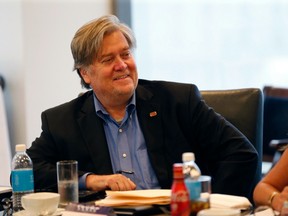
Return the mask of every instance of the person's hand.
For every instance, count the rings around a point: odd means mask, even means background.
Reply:
[[[284,201],[288,200],[288,186],[286,186],[282,191],[282,192],[276,195],[272,201],[272,205],[273,209],[274,209],[280,212],[283,206],[284,202]]]
[[[116,191],[123,191],[130,190],[134,190],[137,188],[136,187],[135,183],[125,176],[121,174],[103,175],[98,175],[90,174],[92,175],[88,175],[86,179],[86,185],[87,189],[92,190],[98,191],[108,189]]]

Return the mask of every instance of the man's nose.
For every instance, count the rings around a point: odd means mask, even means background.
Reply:
[[[127,65],[124,60],[120,57],[119,57],[117,58],[116,59],[114,69],[117,71],[126,69],[127,67]]]

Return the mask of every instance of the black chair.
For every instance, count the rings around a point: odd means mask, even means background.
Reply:
[[[259,155],[258,167],[253,185],[253,189],[262,177],[262,149],[263,127],[263,94],[261,90],[257,88],[244,88],[242,89],[220,90],[215,90],[201,91],[202,96],[206,103],[211,107],[218,113],[224,117],[244,134],[254,146],[257,151]]]
[[[272,162],[272,167],[276,164],[281,156],[283,151],[287,147],[288,141],[288,88],[280,87],[268,86],[263,87],[264,99],[264,116],[263,139],[263,160]]]

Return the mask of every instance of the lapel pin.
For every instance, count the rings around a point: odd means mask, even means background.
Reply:
[[[157,116],[157,112],[155,111],[151,112],[149,114],[150,117],[153,117]]]

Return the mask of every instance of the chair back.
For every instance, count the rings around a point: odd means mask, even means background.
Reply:
[[[279,140],[288,139],[288,88],[280,87],[266,86],[263,88],[264,100],[264,120],[263,125],[264,123],[263,130],[263,161],[273,161],[273,163],[278,162],[275,159],[275,154],[278,155],[277,149],[270,146],[270,142],[273,140]]]
[[[266,86],[264,86],[263,91],[264,97],[266,96],[273,97],[288,98],[288,88],[282,87]]]
[[[244,134],[254,146],[258,153],[259,157],[258,166],[254,182],[253,189],[260,180],[262,176],[262,149],[263,127],[263,94],[261,90],[257,88],[244,88],[242,89],[220,90],[213,90],[201,91],[202,96],[206,103],[211,107],[218,113],[224,117]]]

